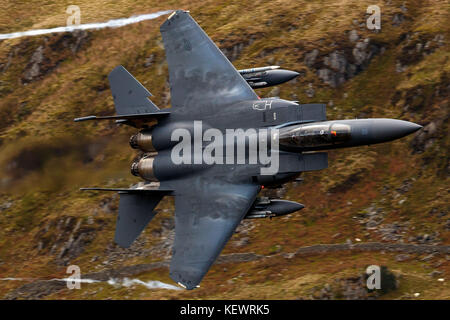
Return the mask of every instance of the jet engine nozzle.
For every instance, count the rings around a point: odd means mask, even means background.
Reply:
[[[130,142],[129,142],[131,147],[135,149],[139,149],[145,152],[152,152],[156,151],[155,146],[154,148],[153,143],[152,132],[143,130],[132,136],[131,135]]]
[[[134,176],[138,176],[148,181],[158,181],[154,174],[154,158],[153,156],[149,156],[141,159],[132,163],[131,168],[131,172]]]

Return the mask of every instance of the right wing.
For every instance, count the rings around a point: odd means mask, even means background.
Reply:
[[[218,256],[238,225],[254,202],[259,189],[258,185],[222,183],[215,179],[205,179],[202,184],[199,180],[192,183],[184,193],[175,195],[175,239],[173,247],[173,253],[170,268],[170,275],[173,280],[189,289],[194,289],[200,282]]]
[[[162,35],[169,69],[169,77],[171,89],[171,103],[173,108],[187,108],[186,113],[190,113],[189,108],[199,108],[206,106],[211,108],[224,106],[238,101],[258,99],[257,95],[225,56],[191,16],[186,11],[178,10],[171,15],[161,26],[160,30]]]

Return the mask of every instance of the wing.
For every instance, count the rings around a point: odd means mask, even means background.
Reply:
[[[250,208],[254,201],[259,190],[259,186],[251,185],[238,185],[218,183],[216,179],[205,185],[190,185],[188,193],[175,196],[175,237],[170,272],[171,278],[188,289],[194,289],[200,282],[218,256],[238,225]]]
[[[181,9],[174,13],[162,24],[160,29],[162,36],[169,69],[169,77],[171,89],[171,99],[172,107],[179,108],[194,108],[199,109],[203,106],[211,108],[224,106],[238,101],[258,99],[255,93],[230,62],[189,14]]]

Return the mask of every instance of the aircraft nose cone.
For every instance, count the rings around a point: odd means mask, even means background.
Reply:
[[[422,128],[423,127],[415,123],[401,120],[389,119],[378,119],[373,122],[372,128],[372,138],[378,141],[388,141],[398,139],[413,133]]]

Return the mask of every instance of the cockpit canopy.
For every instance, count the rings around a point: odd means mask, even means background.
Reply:
[[[351,130],[350,125],[338,123],[321,123],[317,124],[309,124],[297,125],[286,127],[280,129],[280,137],[279,142],[281,146],[305,148],[328,146],[343,143],[349,140],[351,136]]]

